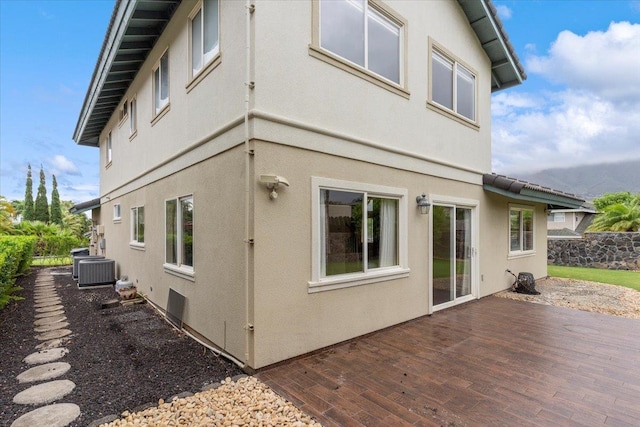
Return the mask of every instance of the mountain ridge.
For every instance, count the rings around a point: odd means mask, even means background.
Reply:
[[[542,170],[538,172],[524,172],[513,177],[536,184],[573,194],[589,200],[599,197],[606,193],[629,191],[633,193],[640,193],[640,159],[611,163],[603,163],[591,165],[575,166],[564,168],[551,168]]]

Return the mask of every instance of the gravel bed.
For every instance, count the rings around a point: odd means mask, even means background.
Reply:
[[[548,278],[536,281],[536,289],[541,295],[529,295],[516,293],[508,290],[497,293],[495,296],[505,298],[542,304],[566,307],[586,311],[595,312],[629,318],[640,319],[640,292],[629,288],[607,284],[570,279],[554,278]],[[638,275],[640,281],[640,272]]]
[[[61,378],[73,381],[77,387],[60,402],[75,403],[80,407],[81,415],[70,426],[85,426],[109,416],[127,414],[125,418],[152,406],[158,411],[175,410],[180,414],[185,413],[182,405],[191,405],[189,398],[182,397],[171,403],[171,398],[177,395],[185,396],[224,382],[221,386],[196,395],[195,399],[215,400],[215,392],[220,393],[226,404],[233,406],[233,414],[249,411],[238,404],[244,401],[241,395],[251,387],[250,404],[257,400],[256,393],[268,399],[275,399],[267,388],[256,380],[229,381],[243,373],[239,367],[209,350],[169,325],[157,311],[148,304],[137,304],[102,310],[102,302],[118,297],[112,287],[80,290],[71,278],[71,268],[48,269],[58,274],[54,275],[56,290],[62,301],[72,332],[62,344],[70,351],[62,359],[71,365],[71,370]],[[7,425],[35,407],[13,404],[13,396],[32,385],[27,383],[20,384],[16,377],[30,367],[22,360],[35,351],[39,341],[35,339],[34,325],[35,315],[33,296],[34,286],[39,269],[35,268],[28,275],[18,279],[16,284],[25,288],[17,294],[26,300],[12,303],[0,312],[0,425]],[[290,424],[282,423],[277,425],[314,425],[284,400],[278,406],[294,415]],[[275,418],[266,408],[261,415],[259,410],[252,413],[265,419]],[[204,425],[226,425],[227,418]],[[231,396],[227,393],[228,388],[234,390]],[[196,421],[187,425],[200,425]],[[216,417],[223,412],[216,410]]]

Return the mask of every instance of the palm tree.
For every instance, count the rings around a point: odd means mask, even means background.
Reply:
[[[635,198],[627,202],[613,204],[605,207],[601,213],[596,218],[588,229],[588,231],[603,231],[626,232],[636,232],[640,231],[640,198]]]

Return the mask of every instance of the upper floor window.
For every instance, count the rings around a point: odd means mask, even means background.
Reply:
[[[170,199],[165,202],[165,266],[164,267],[182,274],[192,275],[194,266],[193,251],[193,217],[194,205],[192,196],[188,196],[175,199]]]
[[[110,131],[107,136],[106,143],[106,163],[107,165],[111,164],[112,160],[112,135]]]
[[[130,136],[132,136],[136,134],[137,130],[137,102],[135,97],[130,100],[129,116],[130,132]]]
[[[192,14],[191,21],[191,60],[192,76],[194,76],[208,64],[212,61],[219,51],[219,0],[203,0]]]
[[[125,119],[128,115],[128,104],[127,100],[125,100],[119,110],[119,120],[121,121]]]
[[[114,204],[113,209],[113,220],[115,221],[119,221],[121,218],[121,206],[118,202],[118,204]]]
[[[154,108],[155,115],[158,115],[169,103],[169,50],[165,51],[160,60],[156,65],[153,72]]]
[[[377,6],[377,4],[367,0],[320,0],[320,46],[352,63],[364,68],[397,84],[401,84],[403,32],[403,23]]]
[[[145,224],[144,215],[144,206],[136,207],[131,209],[131,243],[140,245],[144,243],[144,222]]]
[[[430,82],[431,92],[431,102],[471,121],[476,123],[476,77],[474,73],[455,59],[450,57],[432,47],[431,52],[431,78]]]
[[[532,252],[534,251],[534,212],[532,208],[514,207],[510,207],[510,245],[509,249],[511,255],[515,255]]]

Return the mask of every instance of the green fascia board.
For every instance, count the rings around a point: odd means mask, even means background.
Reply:
[[[539,191],[523,188],[520,193],[514,193],[506,190],[500,189],[490,185],[483,185],[484,190],[498,194],[511,199],[551,205],[555,207],[562,207],[574,209],[580,208],[584,202],[580,200],[570,198]]]

